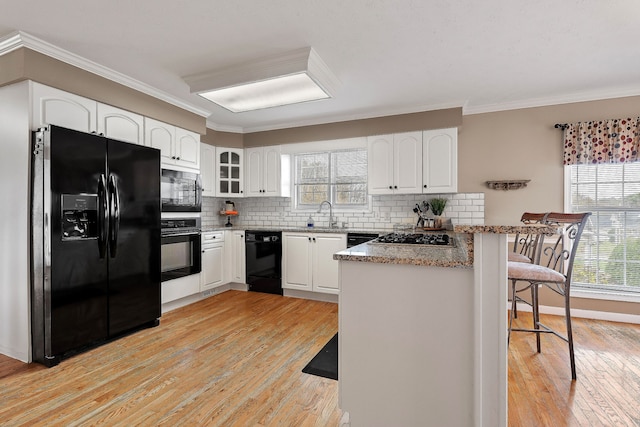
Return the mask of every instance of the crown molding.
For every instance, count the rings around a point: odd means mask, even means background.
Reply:
[[[183,101],[169,94],[114,70],[108,68],[35,37],[22,31],[16,31],[0,39],[0,56],[23,47],[43,54],[107,79],[156,98],[183,109],[204,117],[208,117],[211,112],[186,103]]]
[[[605,90],[588,91],[551,97],[531,99],[493,104],[470,106],[466,102],[463,108],[463,115],[471,115],[505,111],[567,104],[619,98],[623,98],[640,95],[640,86],[635,86],[623,87]]]

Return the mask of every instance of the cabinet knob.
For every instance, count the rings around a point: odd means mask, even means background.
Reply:
[[[171,158],[175,160],[176,158],[176,156],[172,156]]]
[[[394,189],[397,189],[399,187],[395,186],[394,185]]]
[[[314,242],[316,242],[316,238],[314,236],[313,241]]]
[[[308,237],[308,241],[311,242],[311,237]]]
[[[427,188],[427,187],[426,183],[424,186],[423,184],[423,188]]]
[[[393,187],[391,186],[389,186],[389,189],[393,189]]]

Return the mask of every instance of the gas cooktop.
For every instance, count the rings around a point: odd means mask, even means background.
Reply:
[[[419,233],[409,234],[401,234],[391,233],[380,237],[368,243],[393,244],[427,245],[446,246],[453,246],[452,242],[450,238],[447,234],[423,234]]]

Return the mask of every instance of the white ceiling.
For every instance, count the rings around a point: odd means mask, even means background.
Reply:
[[[0,0],[0,36],[19,30],[137,80],[209,114],[207,122],[213,129],[246,132],[462,106],[465,114],[640,94],[640,2],[634,0],[306,0],[110,0],[99,3],[85,0]],[[312,46],[343,84],[333,99],[235,114],[190,93],[182,77],[197,74],[308,46]]]

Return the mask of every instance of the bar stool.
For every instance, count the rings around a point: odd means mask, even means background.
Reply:
[[[510,312],[509,331],[509,338],[512,331],[536,332],[537,351],[541,352],[540,333],[550,333],[568,342],[570,359],[572,379],[576,380],[576,373],[570,309],[570,289],[575,256],[580,239],[587,220],[591,213],[580,213],[572,214],[549,212],[544,218],[543,223],[550,225],[557,225],[560,232],[546,242],[547,238],[543,237],[538,241],[538,256],[532,263],[512,261],[508,262],[508,278],[512,283],[512,292],[517,293],[531,289],[531,302],[518,297],[518,301],[525,302],[532,307],[533,317],[533,329],[516,328],[512,327],[514,311]],[[566,336],[541,323],[539,317],[539,288],[543,286],[562,296],[564,300],[566,327]],[[516,290],[515,285],[517,281],[528,282],[525,287]],[[543,253],[545,261],[541,262]],[[515,295],[512,300],[516,300]]]
[[[515,262],[520,262],[531,263],[539,257],[539,251],[540,247],[539,242],[542,235],[530,233],[516,233],[512,251],[508,253],[508,261]],[[517,302],[529,303],[517,295],[516,288],[517,281],[511,280],[511,308],[512,318],[517,318]],[[546,213],[537,213],[525,212],[520,219],[523,224],[538,224],[543,222],[545,217]],[[510,339],[510,330],[508,339]]]

